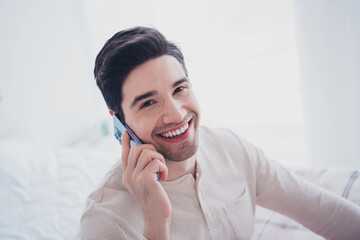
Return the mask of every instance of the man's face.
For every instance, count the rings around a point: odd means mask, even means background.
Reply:
[[[173,161],[182,161],[191,157],[196,153],[198,144],[197,139],[200,113],[200,109],[196,98],[192,90],[192,87],[183,70],[181,65],[174,57],[167,55],[150,60],[132,70],[124,82],[122,91],[123,99],[121,106],[123,110],[126,122],[142,141],[154,145],[158,152],[162,154],[166,159]]]

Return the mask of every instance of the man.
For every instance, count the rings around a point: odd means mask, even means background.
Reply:
[[[334,195],[327,193],[297,177],[266,157],[258,148],[227,130],[199,127],[200,110],[189,80],[182,53],[174,44],[170,43],[154,28],[137,27],[119,32],[106,42],[96,59],[95,76],[97,83],[112,114],[116,114],[130,126],[144,144],[131,147],[129,135],[125,133],[122,138],[122,161],[109,171],[102,185],[90,195],[81,222],[81,239],[250,239],[254,224],[254,213],[256,204],[269,208],[291,217],[315,232],[330,239],[360,239],[360,209],[350,202]],[[161,180],[157,181],[157,173]]]

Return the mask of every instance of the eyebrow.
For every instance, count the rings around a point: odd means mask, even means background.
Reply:
[[[174,88],[179,85],[185,82],[189,82],[190,81],[186,78],[183,78],[179,80],[174,83],[173,83],[172,87]]]
[[[148,92],[147,92],[141,95],[135,97],[131,104],[131,107],[130,108],[134,107],[138,102],[144,99],[148,98],[157,94],[157,91],[150,91]]]
[[[135,97],[131,104],[130,108],[133,108],[138,102],[150,97],[151,97],[158,94],[158,92],[154,90],[152,91],[150,91]],[[179,85],[185,82],[189,82],[190,81],[186,78],[181,78],[183,79],[178,80],[174,83],[172,85],[173,89],[174,88]]]

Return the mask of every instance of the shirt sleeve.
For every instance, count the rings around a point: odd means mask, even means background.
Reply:
[[[256,153],[255,162],[257,181],[257,190],[256,192],[258,205],[268,208],[287,216],[297,221],[314,232],[329,239],[360,239],[360,208],[352,202],[337,195],[326,191],[301,178],[265,156],[262,151],[256,148]]]

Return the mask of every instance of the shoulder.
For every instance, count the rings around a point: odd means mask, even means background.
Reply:
[[[81,218],[81,232],[82,236],[90,236],[93,238],[81,238],[84,239],[97,239],[93,236],[109,236],[106,238],[101,237],[101,239],[120,239],[133,239],[138,239],[143,230],[143,219],[141,210],[128,191],[122,184],[122,167],[120,163],[118,163],[107,173],[102,182],[95,191],[92,192],[88,197],[85,210]]]
[[[203,142],[207,144],[212,144],[225,143],[229,141],[233,141],[238,142],[238,138],[235,133],[228,129],[224,128],[212,128],[204,126],[201,126],[200,129],[199,134],[199,138],[200,142]]]
[[[201,127],[199,135],[199,148],[198,155],[204,158],[211,158],[209,159],[217,158],[221,159],[225,161],[231,162],[236,164],[240,164],[248,167],[255,168],[261,160],[265,157],[261,149],[246,139],[240,136],[232,131],[228,129],[221,128],[217,128]]]
[[[127,235],[122,227],[119,227],[122,225],[111,213],[106,211],[106,209],[96,208],[90,208],[83,214],[81,220],[80,224],[81,228],[81,239],[105,239],[109,240],[114,239],[123,239],[127,238]]]
[[[200,144],[207,145],[214,145],[221,146],[227,148],[235,147],[236,148],[240,150],[240,149],[248,151],[256,151],[259,149],[256,146],[246,139],[229,129],[223,128],[211,128],[203,126],[201,126],[200,129],[199,138]]]

